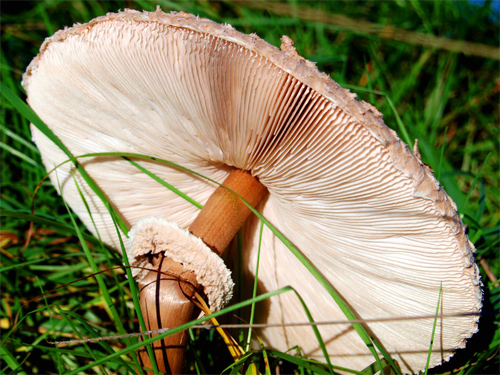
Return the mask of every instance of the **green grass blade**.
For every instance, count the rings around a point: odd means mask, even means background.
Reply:
[[[319,345],[322,351],[328,366],[330,370],[330,373],[333,374],[334,373],[332,365],[327,351],[326,346],[316,325],[312,324],[311,327],[312,328],[317,339]],[[314,323],[314,320],[307,306],[301,296],[296,292],[295,293],[301,303],[304,310],[308,318],[309,322]]]
[[[0,131],[4,133],[9,137],[18,142],[32,151],[37,154],[40,154],[38,149],[34,146],[32,142],[29,141],[17,134],[10,130],[4,126],[0,126]]]
[[[317,361],[298,357],[274,350],[268,350],[267,351],[270,356],[277,357],[301,367],[307,371],[314,374],[319,374],[324,375],[331,374],[331,372],[324,368],[325,365]],[[361,374],[361,372],[338,366],[332,366],[334,369],[345,372],[356,374]]]
[[[446,127],[445,132],[444,130],[443,140],[440,151],[439,162],[436,175],[436,178],[439,182],[441,177],[442,168],[444,157],[444,153],[446,145],[446,140],[448,132],[448,127]]]
[[[492,154],[488,153],[485,159],[475,177],[466,197],[465,201],[463,205],[464,206],[459,207],[458,211],[462,213],[464,213],[467,209],[468,203],[472,194],[473,191],[481,175],[482,171],[484,167],[487,163],[489,159]]]
[[[195,338],[192,329],[189,329],[188,332],[190,340],[188,343],[188,348],[194,357],[195,359],[194,364],[195,370],[197,375],[206,374],[207,374],[207,372],[204,368],[203,364],[200,358],[192,346],[191,343],[195,341]]]
[[[62,316],[68,327],[69,326],[80,340],[83,338],[79,331],[70,319],[66,316],[66,312],[57,307],[60,316]],[[87,343],[83,344],[87,352],[92,358],[95,362],[97,359],[93,352],[90,348]],[[84,326],[91,335],[98,336],[96,332],[89,327]],[[68,312],[71,316],[75,317],[79,320],[80,320],[77,314],[72,313]],[[99,366],[100,370],[105,373],[106,373],[102,366]]]
[[[432,333],[430,342],[428,355],[425,368],[424,375],[427,375],[429,367],[431,357],[435,334],[437,323],[437,322],[439,315],[439,311],[441,306],[442,288],[442,281],[441,283],[436,310],[436,316],[434,320],[433,325]]]
[[[373,375],[383,370],[383,367],[379,367],[381,366],[376,362],[374,362],[360,371],[360,374],[367,375]],[[382,365],[384,365],[386,362],[384,358]]]
[[[254,284],[252,297],[255,298],[257,294],[258,279],[258,275],[260,262],[260,257],[262,241],[263,228],[264,228],[263,222],[261,222],[260,225],[259,240],[257,257],[256,264],[256,268],[254,280]],[[248,352],[250,348],[252,333],[252,329],[251,326],[248,330],[248,334],[246,346],[245,351]],[[253,324],[254,320],[255,308],[255,304],[252,304],[250,314],[249,324]]]
[[[38,168],[40,165],[36,161],[19,151],[8,145],[3,142],[0,142],[0,148],[2,148],[7,151],[12,155]]]
[[[434,337],[436,334],[436,330],[437,322],[439,315],[439,309],[441,306],[441,296],[443,292],[443,284],[441,281],[441,286],[439,287],[439,291],[438,302],[436,308],[436,316],[434,319],[434,323],[432,326],[432,330],[431,341],[429,345],[429,353],[427,356],[427,361],[425,365],[425,370],[424,375],[427,375],[427,371],[429,370],[429,366],[431,359],[432,351],[432,347],[434,344]]]
[[[47,3],[43,2],[41,2],[38,7],[38,12],[39,10],[42,19],[47,30],[48,35],[53,35],[55,31],[46,10]]]
[[[271,373],[269,365],[269,360],[265,349],[263,347],[262,351],[263,357],[265,364],[265,375],[271,375]]]
[[[55,326],[52,318],[52,314],[50,308],[49,310],[49,305],[47,300],[45,292],[38,276],[35,276],[36,281],[40,289],[45,305],[47,311],[49,316],[49,319],[51,327],[53,327]]]
[[[18,363],[16,359],[4,346],[0,346],[0,357],[7,365],[12,371],[11,373],[13,373],[21,375],[27,375],[27,373],[21,369],[21,364]]]
[[[227,373],[228,370],[231,370],[230,374],[241,374],[240,370],[244,367],[245,363],[253,354],[254,353],[249,352],[241,357],[238,361],[234,362],[223,370],[222,373]]]
[[[126,157],[123,158],[128,161],[137,168],[141,171],[149,176],[156,181],[187,201],[192,204],[196,207],[200,209],[204,208],[203,207],[202,205],[184,193],[170,184],[166,182],[148,170],[132,160]]]
[[[401,374],[401,372],[399,368],[395,362],[390,355],[378,341],[374,340],[373,341],[374,344],[384,357],[383,359],[390,365],[393,371],[397,374]],[[378,366],[383,366],[382,362],[381,362],[376,361],[376,365],[378,369]]]

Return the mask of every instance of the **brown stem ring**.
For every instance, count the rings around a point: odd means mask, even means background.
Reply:
[[[195,291],[202,288],[197,282],[194,274],[184,269],[182,265],[158,254],[153,260],[153,267],[158,271],[150,271],[140,283],[140,303],[147,330],[177,327],[193,319],[199,313],[191,301]],[[203,208],[189,228],[190,232],[199,238],[217,254],[221,255],[249,216],[251,211],[235,194],[223,187],[219,186],[210,197]],[[183,372],[185,349],[188,340],[187,332],[183,331],[156,342],[152,346],[159,370],[164,373],[179,374]],[[222,184],[234,191],[254,208],[265,195],[268,189],[247,171],[234,169]],[[145,367],[153,368],[147,352],[144,348],[140,353],[141,361]],[[193,285],[188,287],[187,282]]]

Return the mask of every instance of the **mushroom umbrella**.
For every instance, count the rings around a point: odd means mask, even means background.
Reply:
[[[235,169],[249,172],[269,191],[256,208],[289,239],[331,284],[361,320],[434,314],[442,288],[441,316],[430,362],[432,367],[449,359],[477,329],[478,316],[482,302],[481,284],[471,245],[454,205],[429,170],[383,122],[380,112],[331,80],[296,52],[290,39],[284,36],[281,51],[253,35],[243,35],[231,27],[183,13],[125,11],[93,19],[90,23],[62,30],[46,40],[23,78],[30,106],[76,156],[92,152],[128,152],[152,155],[174,162],[221,182]],[[82,164],[129,227],[146,217],[162,217],[188,229],[200,210],[154,181],[120,158],[94,157]],[[290,284],[301,295],[316,321],[343,320],[343,313],[317,280],[268,229],[263,231],[259,276],[260,291],[270,291]],[[286,323],[281,327],[269,327],[259,332],[266,346],[284,350],[299,344],[305,357],[322,359],[321,351],[311,328],[285,325],[307,320],[294,293],[271,298],[259,311],[259,322]],[[365,328],[398,362],[403,372],[417,372],[425,367],[433,321],[420,319],[365,324]],[[319,328],[333,364],[360,370],[373,362],[373,356],[350,325],[324,325]],[[213,183],[163,164],[137,162],[204,205],[216,187]],[[105,206],[77,174],[100,235],[106,243],[118,249],[118,237]],[[57,171],[62,195],[92,232],[93,225],[66,165]],[[243,262],[247,276],[254,274],[259,240],[258,219],[252,216],[244,225]],[[32,133],[48,169],[64,161],[68,157],[35,128]]]

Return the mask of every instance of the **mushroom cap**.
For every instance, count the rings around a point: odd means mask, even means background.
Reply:
[[[442,285],[442,315],[479,312],[482,305],[481,280],[472,255],[473,249],[454,206],[431,172],[384,123],[379,112],[317,70],[312,63],[299,56],[289,38],[284,37],[281,51],[253,35],[244,35],[231,27],[183,13],[141,12],[128,10],[60,31],[43,43],[39,54],[29,66],[23,80],[30,106],[76,156],[93,152],[133,152],[159,157],[182,165],[221,182],[233,167],[251,171],[269,190],[269,195],[257,209],[296,245],[345,300],[360,319],[434,315]],[[120,158],[87,158],[82,164],[130,227],[145,216],[161,216],[186,229],[200,211]],[[291,285],[303,297],[316,322],[346,319],[323,287],[268,229],[263,232],[259,279],[260,292]],[[364,324],[368,330],[393,356],[404,372],[417,372],[425,367],[434,320],[417,319]],[[375,361],[350,324],[319,327],[333,364],[360,370]],[[477,329],[478,316],[441,317],[436,332],[431,367],[448,360]],[[284,350],[299,344],[304,356],[322,359],[322,354],[311,327],[264,328],[259,334],[267,346]],[[143,166],[203,204],[216,187],[211,182],[159,163],[140,161]],[[303,322],[307,319],[294,294],[288,293],[273,297],[261,306],[259,321],[271,323]],[[118,249],[117,233],[104,205],[77,174],[103,241]],[[57,170],[62,195],[92,232],[93,226],[66,165]],[[259,238],[258,219],[253,217],[243,227],[245,270],[250,276],[255,272]],[[48,169],[68,158],[34,127],[32,133]]]

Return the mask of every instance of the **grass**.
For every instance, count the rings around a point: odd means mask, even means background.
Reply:
[[[316,62],[320,70],[329,73],[333,79],[373,104],[384,114],[384,119],[410,146],[417,138],[422,160],[433,168],[440,181],[455,202],[477,249],[476,253],[485,286],[485,315],[482,319],[482,333],[473,339],[467,349],[459,351],[451,363],[428,372],[468,374],[496,373],[498,366],[500,285],[492,278],[500,273],[498,261],[500,218],[499,112],[498,108],[500,85],[497,60],[472,54],[478,49],[499,46],[498,20],[490,11],[489,4],[473,6],[464,1],[422,2],[400,0],[392,2],[298,2],[274,3],[264,9],[262,3],[190,1],[171,2],[121,1],[100,2],[66,1],[13,2],[3,7],[1,19],[2,36],[1,79],[17,98],[25,99],[20,83],[22,74],[46,36],[74,22],[85,22],[107,12],[128,8],[153,10],[158,2],[164,10],[182,10],[227,23],[246,33],[255,32],[270,43],[279,46],[281,34],[291,36],[300,55]],[[3,96],[0,112],[1,191],[0,274],[1,289],[0,326],[2,331],[0,371],[7,373],[132,373],[137,363],[132,351],[139,345],[137,338],[58,348],[45,344],[45,340],[60,340],[61,336],[78,338],[81,334],[88,337],[114,335],[137,331],[138,320],[134,307],[134,286],[124,280],[125,269],[113,269],[122,259],[87,234],[77,218],[72,216],[45,176],[38,151],[32,146],[29,123]],[[251,353],[235,366],[220,337],[211,331],[192,330],[186,370],[193,373],[212,373],[246,371],[253,362],[262,373],[280,368],[281,373],[328,373],[328,365],[269,350]],[[470,54],[457,53],[433,43],[435,36],[464,41]],[[396,40],[383,30],[406,30]],[[33,192],[42,180],[34,205],[34,217],[31,213]],[[350,27],[350,20],[376,28]],[[29,235],[31,239],[29,246],[24,246]]]

